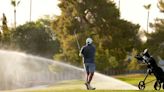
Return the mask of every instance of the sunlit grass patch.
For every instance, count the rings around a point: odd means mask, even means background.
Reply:
[[[128,75],[124,75],[112,76],[118,79],[133,85],[136,86],[138,86],[138,83],[143,80],[144,80],[145,76],[145,74],[126,74]],[[153,75],[149,75],[147,78],[145,82],[147,83],[147,82],[151,81],[153,82],[151,82],[147,84],[146,83],[145,90],[154,90],[154,85],[155,79],[154,75],[152,74]],[[153,79],[154,81],[152,81]]]

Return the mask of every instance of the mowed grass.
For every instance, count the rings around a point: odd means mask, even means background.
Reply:
[[[84,81],[82,80],[71,80],[69,81],[63,81],[56,84],[53,84],[45,88],[28,89],[23,89],[11,91],[14,92],[94,92],[92,91],[90,91],[86,90],[84,85]],[[131,84],[135,86],[138,86],[138,82],[144,79],[145,75],[143,74],[127,74],[129,75],[125,75],[111,76],[115,78]],[[155,92],[154,88],[153,87],[155,81],[148,83],[146,86],[145,90],[94,90],[94,91],[95,92]],[[147,82],[155,79],[156,78],[152,75],[148,76],[148,77],[146,81]],[[12,92],[10,91],[4,91],[7,92]],[[162,88],[161,91],[163,91]]]
[[[157,92],[153,90],[142,90],[144,91],[136,90],[66,90],[62,89],[64,90],[40,90],[26,91],[18,91],[21,92]],[[157,91],[159,92],[164,92],[162,91]]]
[[[144,80],[145,76],[147,75],[144,74],[126,74],[128,75],[124,75],[112,76],[118,79],[133,85],[138,87],[139,82]],[[145,83],[148,83],[145,85],[145,89],[143,90],[154,90],[154,84],[156,80],[155,79],[154,75],[152,74],[153,75],[148,75],[147,79],[146,79]]]

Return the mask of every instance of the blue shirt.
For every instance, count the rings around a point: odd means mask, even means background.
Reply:
[[[91,45],[93,44],[89,44],[84,46],[80,49],[82,50],[79,52],[83,55],[84,63],[94,63],[95,61],[94,56],[95,58],[95,50],[96,52],[95,46]]]

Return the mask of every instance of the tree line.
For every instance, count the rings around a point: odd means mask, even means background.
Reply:
[[[144,33],[148,40],[144,43],[141,41],[139,31],[140,25],[136,24],[120,18],[120,12],[113,1],[109,0],[59,0],[60,2],[59,6],[62,12],[60,16],[55,16],[55,19],[47,18],[40,19],[35,22],[29,22],[19,26],[14,30],[8,28],[7,23],[5,23],[5,18],[3,18],[4,23],[2,24],[3,35],[1,35],[1,47],[9,48],[13,48],[30,53],[51,58],[78,66],[82,66],[82,61],[80,56],[79,58],[79,50],[77,44],[77,39],[81,47],[82,46],[85,45],[85,41],[87,37],[91,37],[93,40],[96,47],[96,60],[97,70],[101,72],[106,72],[110,70],[120,69],[121,70],[137,70],[143,67],[139,66],[134,56],[141,51],[146,48],[148,48],[150,52],[157,57],[164,58],[164,54],[163,50],[164,44],[164,39],[163,37],[164,33],[163,29],[164,25],[164,20],[157,18],[155,24],[151,23],[150,26],[156,31],[152,33]],[[161,0],[158,5],[159,9],[163,12],[164,4]]]
[[[36,55],[41,56],[47,57],[48,58],[52,58],[54,54],[59,52],[59,46],[60,48],[59,42],[55,37],[55,35],[51,27],[51,21],[49,17],[48,19],[48,16],[38,20],[35,22],[28,22],[22,25],[19,25],[16,29],[15,31],[15,28],[9,28],[7,24],[7,18],[5,18],[5,14],[2,22],[2,29],[0,37],[0,43],[1,49],[15,50],[20,51],[27,53]]]

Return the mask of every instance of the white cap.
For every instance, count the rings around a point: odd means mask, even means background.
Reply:
[[[86,40],[86,44],[92,44],[93,40],[91,38],[87,38]]]

